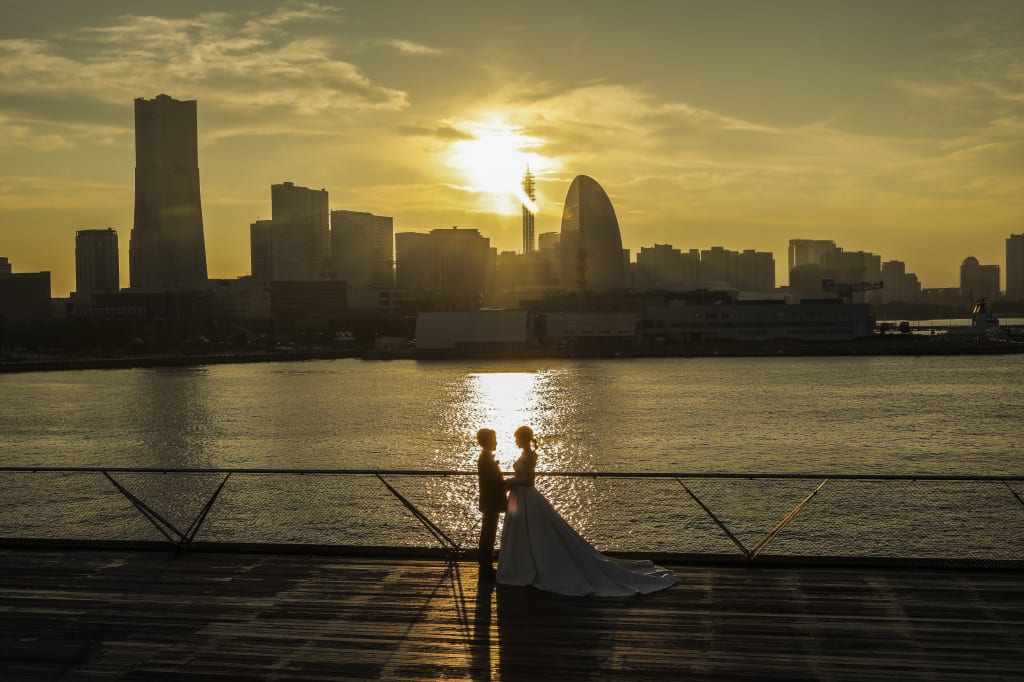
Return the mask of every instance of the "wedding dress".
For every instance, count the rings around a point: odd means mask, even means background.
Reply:
[[[536,454],[525,452],[514,464],[515,471],[501,538],[496,582],[507,585],[532,586],[546,591],[573,596],[626,596],[657,591],[674,585],[679,579],[673,571],[658,567],[651,561],[617,559],[603,555],[573,529],[533,485]]]

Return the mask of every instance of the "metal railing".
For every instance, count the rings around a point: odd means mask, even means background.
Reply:
[[[663,556],[732,558],[742,560],[835,558],[925,560],[1024,565],[1024,476],[998,476],[842,474],[539,472],[536,485],[571,524],[602,551]],[[45,467],[0,467],[0,543],[71,541],[162,544],[179,548],[271,545],[435,552],[458,556],[474,551],[479,522],[475,471],[219,468]]]

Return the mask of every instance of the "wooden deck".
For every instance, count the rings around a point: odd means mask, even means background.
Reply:
[[[1024,680],[1024,574],[1018,571],[807,567],[677,566],[681,584],[662,593],[629,599],[562,598],[530,589],[478,584],[474,565],[391,558],[25,549],[1,549],[0,554],[0,680],[103,679],[434,680],[438,679],[525,680],[633,679],[638,680],[766,679],[806,680]]]

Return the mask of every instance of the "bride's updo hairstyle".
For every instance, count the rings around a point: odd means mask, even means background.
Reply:
[[[529,444],[531,448],[535,448],[536,442],[532,429],[526,425],[518,427],[514,433],[517,444],[525,443]]]

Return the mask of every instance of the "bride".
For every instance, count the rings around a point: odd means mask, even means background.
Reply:
[[[622,560],[603,555],[573,529],[534,486],[535,471],[537,460],[532,429],[522,425],[515,432],[515,440],[523,452],[514,464],[515,475],[507,484],[509,488],[508,505],[501,538],[496,582],[508,585],[530,585],[543,590],[566,595],[623,596],[652,592],[672,586],[678,579],[675,573],[644,560]]]

